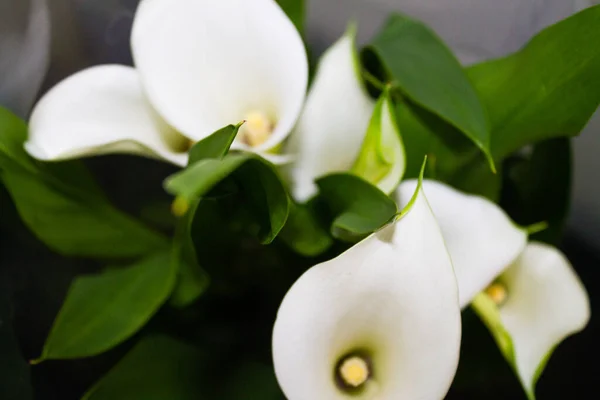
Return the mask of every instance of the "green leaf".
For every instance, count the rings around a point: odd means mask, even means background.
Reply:
[[[305,6],[305,0],[277,0],[277,2],[290,19],[294,24],[300,33],[304,32],[305,17],[306,13]]]
[[[197,205],[196,203],[186,215],[179,220],[174,239],[173,258],[173,263],[179,266],[178,271],[178,276],[176,284],[170,299],[170,304],[175,307],[180,308],[186,307],[198,299],[206,290],[210,282],[208,274],[202,269],[198,263],[195,249],[191,237],[191,224]]]
[[[358,157],[352,168],[351,172],[361,177],[376,186],[385,193],[391,193],[398,187],[406,168],[406,158],[402,141],[395,118],[395,112],[389,92],[386,90],[375,105],[370,123]]]
[[[290,208],[290,213],[287,221],[279,236],[285,244],[296,252],[304,256],[313,257],[320,255],[330,248],[333,244],[333,240],[327,229],[322,226],[318,218],[318,214],[315,209],[315,202],[309,202],[305,204],[292,204]]]
[[[29,157],[22,147],[27,135],[27,128],[24,122],[4,109],[0,108],[0,176],[12,198],[22,219],[35,235],[54,251],[70,256],[124,258],[143,256],[161,247],[165,247],[169,244],[164,237],[151,231],[129,216],[112,207],[102,192],[95,184],[91,176],[80,162],[50,163],[41,163]]]
[[[316,183],[319,189],[318,200],[326,204],[332,216],[331,230],[334,237],[344,240],[353,241],[358,240],[378,229],[392,219],[397,211],[395,202],[373,185],[354,175],[341,173],[329,175],[319,179]]]
[[[394,87],[399,88],[404,96],[420,106],[437,115],[460,130],[484,153],[490,162],[490,166],[494,169],[490,151],[490,129],[485,110],[462,67],[451,52],[434,32],[422,23],[400,14],[395,14],[390,17],[384,27],[366,49],[366,56],[375,55],[381,62],[388,79]]]
[[[289,210],[289,199],[285,187],[276,171],[274,166],[267,161],[252,154],[229,154],[221,160],[205,159],[192,165],[183,171],[169,177],[165,183],[166,190],[178,197],[177,201],[188,204],[208,194],[218,184],[227,179],[224,183],[229,183],[234,185],[238,188],[237,193],[244,207],[250,209],[260,225],[259,239],[264,243],[271,243],[286,223]]]
[[[435,115],[409,102],[403,102],[396,107],[396,115],[405,145],[407,160],[406,178],[417,178],[421,169],[423,157],[428,155],[427,176],[446,183],[462,191],[483,196],[497,202],[500,196],[501,180],[501,171],[492,172],[484,155],[466,138],[458,130]]]
[[[469,76],[487,109],[492,126],[492,151],[495,159],[500,160],[526,145],[554,137],[578,135],[600,103],[600,28],[600,6],[593,6],[544,30],[536,36],[520,51],[505,58],[487,62],[468,68]]]
[[[571,192],[571,169],[572,161],[570,139],[566,138],[557,138],[542,142],[534,146],[530,154],[518,155],[506,162],[501,205],[516,223],[522,226],[528,226],[541,222],[547,223],[549,228],[532,235],[531,240],[542,241],[556,245],[561,238],[570,204]]]
[[[206,378],[203,379],[205,361],[202,353],[195,347],[165,336],[151,336],[143,339],[103,378],[86,393],[82,400],[194,400],[206,398],[202,393],[206,393]]]
[[[174,285],[177,266],[172,261],[170,252],[161,252],[126,268],[110,268],[99,274],[80,277],[73,282],[66,299],[55,321],[38,362],[50,359],[69,359],[93,356],[108,350],[123,342],[144,326],[170,295]]]
[[[243,123],[235,125],[229,125],[217,131],[211,135],[193,145],[189,152],[189,160],[188,165],[191,165],[201,160],[208,158],[217,159],[221,159],[228,153],[230,148],[238,133],[239,129]]]

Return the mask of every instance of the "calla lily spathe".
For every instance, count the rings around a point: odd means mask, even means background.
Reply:
[[[298,32],[274,0],[178,0],[142,0],[135,16],[131,44],[136,68],[111,65],[93,67],[71,76],[48,92],[36,106],[30,121],[30,132],[26,148],[36,158],[52,160],[112,152],[127,152],[165,159],[179,165],[185,165],[190,143],[200,140],[224,126],[245,119],[251,119],[245,128],[249,138],[242,133],[233,148],[253,151],[263,154],[283,141],[294,126],[303,105],[308,77],[308,68],[304,46]]]
[[[462,193],[442,183],[425,180],[423,184],[423,190],[427,196],[441,229],[454,265],[458,283],[461,307],[466,307],[469,302],[491,331],[507,361],[513,366],[529,398],[533,400],[535,384],[555,347],[568,336],[582,330],[590,319],[589,301],[585,289],[566,258],[556,249],[550,246],[534,242],[527,244],[527,234],[525,230],[515,225],[498,206],[486,199]],[[398,191],[399,201],[402,205],[408,201],[418,181],[406,181],[401,184]]]
[[[523,251],[527,242],[527,232],[513,223],[502,209],[487,199],[462,193],[445,184],[431,180],[424,180],[422,184],[432,209],[440,226],[452,259],[459,287],[460,304],[462,308],[468,306],[474,297],[494,281]],[[401,183],[397,193],[399,206],[407,204],[418,183],[418,180],[409,180]]]
[[[300,201],[306,200],[316,193],[315,180],[325,174],[349,171],[359,154],[376,103],[370,98],[360,74],[360,68],[355,41],[356,30],[351,26],[342,37],[324,53],[319,63],[315,78],[307,98],[306,104],[287,147],[287,152],[296,156],[290,172],[294,198]]]
[[[517,260],[498,277],[496,285],[505,291],[500,300],[490,289],[478,295],[472,306],[492,332],[503,354],[515,370],[529,398],[534,399],[535,385],[554,349],[567,337],[584,329],[590,318],[589,300],[585,288],[564,255],[555,248],[541,243],[531,242]]]
[[[439,228],[421,188],[397,220],[381,229],[336,258],[313,267],[300,277],[285,296],[278,312],[273,334],[273,353],[276,376],[288,400],[341,399],[377,399],[384,400],[407,399],[442,399],[450,386],[457,366],[461,331],[457,289],[451,262]],[[339,374],[355,387],[347,388],[335,377]]]

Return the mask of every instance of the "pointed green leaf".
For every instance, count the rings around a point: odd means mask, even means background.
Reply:
[[[495,159],[499,160],[528,144],[555,137],[578,135],[600,103],[600,46],[596,45],[600,42],[600,6],[594,6],[545,29],[531,40],[522,50],[505,58],[487,62],[468,68],[469,76],[487,109],[492,127],[492,149]]]
[[[141,328],[154,314],[171,294],[175,281],[176,267],[169,252],[162,252],[147,258],[129,267],[123,268],[110,268],[99,274],[80,277],[74,281],[67,295],[65,302],[56,319],[45,345],[39,361],[51,359],[67,359],[87,357],[102,353],[125,341]]]
[[[305,16],[306,12],[305,7],[305,0],[277,0],[277,2],[290,19],[294,24],[300,33],[304,33]]]
[[[289,210],[289,199],[284,186],[274,166],[267,161],[252,154],[229,154],[221,160],[209,159],[202,160],[192,165],[183,171],[169,177],[165,183],[166,190],[178,197],[178,201],[188,204],[206,195],[220,183],[229,183],[237,188],[237,194],[244,198],[243,205],[252,210],[252,214],[256,216],[261,226],[259,237],[265,243],[269,243],[275,238],[286,222]]]
[[[52,163],[41,163],[29,157],[22,147],[27,135],[27,127],[23,121],[4,109],[0,108],[0,178],[8,190],[22,219],[35,235],[54,251],[70,256],[119,258],[140,257],[168,245],[168,241],[160,235],[149,230],[134,219],[112,207],[83,165],[78,162]]]
[[[425,25],[402,14],[395,14],[389,18],[384,27],[366,49],[366,55],[373,54],[381,61],[387,77],[393,85],[401,90],[402,94],[415,103],[440,117],[457,128],[473,142],[487,157],[493,170],[490,148],[490,129],[485,110],[462,67],[451,52],[437,35]]]
[[[407,167],[405,178],[414,178],[418,177],[424,155],[428,155],[427,174],[429,178],[444,182],[462,191],[483,196],[495,201],[499,200],[501,183],[501,171],[492,172],[484,155],[466,138],[456,128],[445,122],[435,115],[409,102],[405,102],[396,106],[396,117],[401,130],[406,151]]]
[[[331,229],[333,236],[343,240],[355,241],[373,232],[391,220],[397,212],[396,203],[377,188],[359,177],[349,174],[331,174],[320,179],[316,182],[319,189],[318,200],[324,203],[332,215]]]
[[[378,187],[382,191],[389,194],[395,190],[403,177],[406,166],[406,159],[402,139],[395,118],[395,112],[390,94],[386,91],[380,98],[376,105],[360,152],[351,172],[359,176]]]
[[[110,372],[88,391],[82,400],[192,400],[203,399],[207,385],[203,378],[205,361],[202,352],[194,347],[165,336],[153,336],[142,339]]]
[[[222,159],[228,152],[232,144],[236,137],[242,123],[235,125],[229,125],[217,131],[211,135],[193,145],[189,152],[189,160],[188,165],[191,165],[199,161],[207,158]]]

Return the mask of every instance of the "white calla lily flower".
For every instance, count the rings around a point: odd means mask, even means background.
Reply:
[[[527,241],[527,232],[513,223],[503,210],[492,202],[482,197],[465,194],[445,184],[431,180],[423,180],[423,188],[441,229],[453,263],[459,288],[460,304],[462,308],[467,307],[474,297],[493,282],[519,255],[525,248]],[[409,180],[401,183],[397,193],[399,206],[407,204],[418,184],[418,180]]]
[[[336,258],[313,267],[303,274],[287,293],[278,312],[273,334],[273,353],[276,376],[288,400],[341,399],[376,399],[385,400],[408,399],[442,399],[449,388],[457,367],[461,334],[461,325],[456,282],[451,263],[442,235],[421,188],[397,220],[381,229]]]
[[[52,160],[110,152],[128,152],[161,158],[185,166],[189,144],[204,138],[228,124],[246,120],[234,147],[267,155],[268,150],[282,143],[293,127],[300,113],[304,101],[308,77],[308,65],[302,39],[294,26],[274,0],[178,0],[142,0],[135,16],[131,43],[136,69],[119,66],[100,66],[85,70],[68,78],[47,93],[34,110],[30,125],[30,134],[26,147],[34,157]]]
[[[344,172],[350,170],[359,154],[376,103],[370,98],[360,74],[360,69],[355,40],[356,30],[351,26],[344,36],[326,51],[320,60],[315,78],[308,95],[305,107],[287,146],[287,152],[295,156],[295,163],[291,168],[290,175],[294,197],[300,201],[306,200],[316,193],[315,180],[324,175],[335,172]]]
[[[532,242],[515,262],[501,275],[495,283],[477,297],[473,303],[474,308],[491,331],[505,357],[516,371],[529,399],[535,399],[535,385],[553,351],[565,338],[584,329],[590,318],[590,308],[589,301],[585,288],[565,256],[555,248],[544,244]]]

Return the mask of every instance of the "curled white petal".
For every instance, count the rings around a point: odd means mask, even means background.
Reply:
[[[35,106],[30,120],[29,135],[25,147],[32,156],[44,160],[56,160],[109,153],[130,153],[163,159],[182,166],[187,163],[186,146],[190,142],[177,133],[158,116],[147,101],[143,93],[137,73],[133,68],[116,65],[108,65],[90,68],[69,77],[50,90]]]
[[[375,398],[383,400],[408,399],[442,399],[450,386],[457,366],[461,330],[456,283],[451,262],[440,231],[423,193],[419,192],[410,210],[398,220],[367,238],[336,258],[311,268],[294,284],[285,297],[279,309],[273,335],[273,353],[276,376],[288,400],[349,399],[348,395],[336,386],[334,375],[336,364],[343,356],[358,350],[368,353],[371,358],[373,378],[356,398]]]
[[[333,45],[322,57],[304,109],[285,152],[296,155],[296,161],[293,168],[290,172],[294,197],[301,201],[306,200],[316,192],[315,179],[332,172],[344,172],[350,170],[359,153],[375,104],[366,91],[360,75],[355,46],[354,31],[350,30]]]
[[[554,348],[567,337],[582,330],[590,320],[590,309],[589,300],[585,289],[569,262],[561,252],[551,246],[533,242],[528,245],[523,253],[511,267],[501,276],[500,280],[507,290],[507,300],[499,309],[501,320],[505,330],[511,336],[514,352],[514,362],[521,381],[528,393],[533,394],[534,386]]]
[[[305,98],[308,75],[308,66],[304,45],[295,27],[274,0],[143,0],[138,8],[132,32],[132,48],[135,62],[150,100],[166,121],[190,138],[200,140],[226,125],[242,120],[250,113],[258,112],[272,119],[274,129],[269,138],[254,149],[259,152],[269,150],[284,140],[296,122]]]
[[[483,290],[515,260],[526,246],[527,234],[525,230],[518,227],[512,222],[500,207],[485,198],[464,194],[447,185],[431,180],[424,180],[423,189],[439,224],[452,259],[458,283],[461,307],[466,307],[477,294]],[[415,179],[401,183],[398,192],[400,207],[407,203],[417,184]]]

